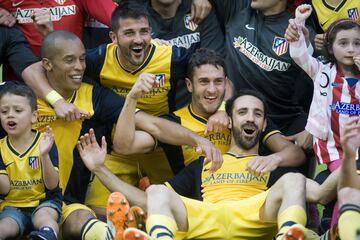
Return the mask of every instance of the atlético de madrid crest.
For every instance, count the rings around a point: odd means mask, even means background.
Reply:
[[[348,10],[348,14],[349,18],[355,21],[359,18],[358,8],[357,10],[357,8],[353,8]]]
[[[275,37],[274,40],[272,48],[275,53],[279,56],[283,55],[283,54],[287,53],[288,49],[288,45],[289,45],[285,38],[279,37]]]
[[[28,159],[30,168],[35,169],[37,169],[38,168],[40,164],[39,159],[37,156],[30,156]]]
[[[185,15],[184,20],[184,24],[186,28],[192,31],[195,31],[197,29],[198,25],[191,20],[190,14],[186,14],[188,15]]]

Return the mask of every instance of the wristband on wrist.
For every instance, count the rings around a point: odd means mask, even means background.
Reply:
[[[48,103],[53,106],[53,104],[57,101],[61,99],[63,99],[63,97],[58,93],[54,90],[51,91],[47,94],[45,98]]]
[[[227,111],[225,109],[226,101],[223,101],[218,109],[218,111]]]

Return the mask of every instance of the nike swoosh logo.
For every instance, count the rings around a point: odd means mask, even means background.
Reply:
[[[204,171],[205,172],[210,170],[210,168],[205,168]]]
[[[10,163],[6,165],[5,164],[5,168],[6,168],[15,162],[12,162]]]
[[[328,20],[322,23],[320,23],[321,28],[322,27],[330,20]]]
[[[12,7],[15,7],[19,5],[23,2],[25,1],[23,0],[22,1],[15,3],[16,2],[12,2]]]
[[[246,29],[251,30],[255,30],[255,28],[249,26],[249,24],[246,24],[245,27]]]

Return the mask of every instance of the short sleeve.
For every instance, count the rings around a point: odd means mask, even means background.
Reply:
[[[58,152],[56,144],[54,143],[49,153],[49,156],[52,163],[54,167],[58,169],[59,163]]]
[[[0,174],[6,174],[7,176],[6,166],[3,161],[2,155],[0,152]]]

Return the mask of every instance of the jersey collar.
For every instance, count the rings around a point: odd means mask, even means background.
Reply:
[[[9,149],[17,156],[21,158],[25,156],[36,144],[38,141],[40,137],[40,132],[39,132],[35,130],[31,130],[36,132],[36,134],[31,144],[25,152],[21,153],[18,152],[12,145],[8,137],[6,137],[6,143]]]
[[[148,65],[152,58],[154,54],[156,47],[153,43],[151,43],[149,52],[145,59],[145,60],[138,68],[133,71],[131,71],[127,70],[124,66],[122,66],[118,57],[117,52],[118,47],[114,48],[116,59],[120,67],[125,71],[133,75],[134,75],[143,69]]]

